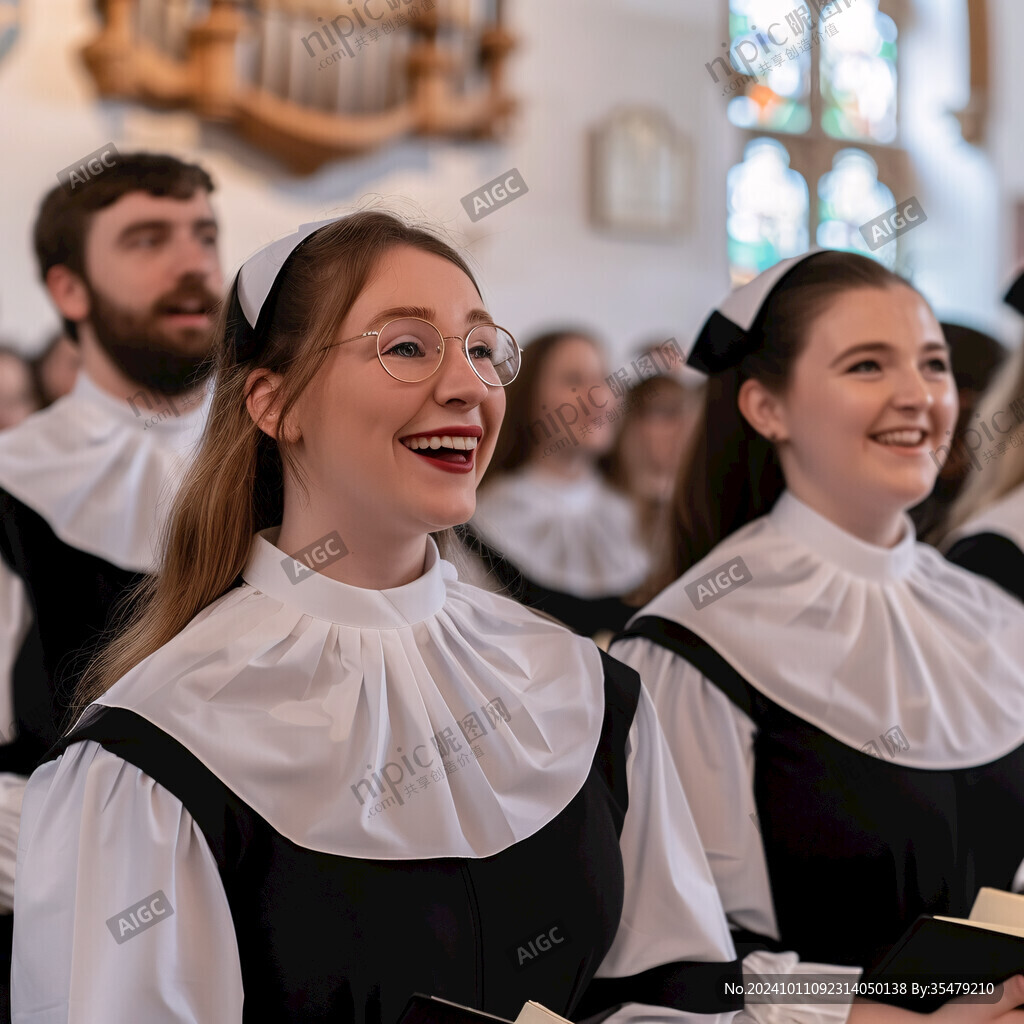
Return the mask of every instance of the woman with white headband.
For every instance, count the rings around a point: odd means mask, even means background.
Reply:
[[[1021,888],[1024,873],[1024,608],[993,584],[951,564],[916,538],[906,511],[932,490],[937,469],[931,455],[956,420],[957,402],[944,336],[925,300],[910,285],[872,260],[850,253],[822,251],[782,262],[732,294],[706,322],[688,361],[709,376],[707,405],[692,462],[676,484],[676,538],[666,554],[666,588],[631,621],[610,652],[637,669],[652,694],[737,942],[760,938],[819,962],[865,968],[876,964],[921,914],[967,916],[979,887]]]
[[[591,1013],[621,1004],[654,1004],[666,1020],[692,1021],[742,1004],[720,982],[742,976],[725,919],[651,705],[635,675],[582,638],[510,601],[460,582],[447,560],[451,527],[468,519],[503,417],[504,387],[518,373],[520,351],[511,334],[493,324],[465,261],[446,244],[381,212],[365,212],[301,229],[245,262],[226,306],[210,425],[172,514],[162,566],[128,627],[83,680],[85,713],[32,778],[25,795],[18,878],[13,1017],[18,1021],[393,1022],[417,990],[513,1018],[529,998],[560,1012]]]

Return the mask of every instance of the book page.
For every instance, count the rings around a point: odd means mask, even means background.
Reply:
[[[526,1003],[516,1019],[515,1024],[563,1024],[572,1024],[567,1019],[562,1017],[538,1003],[531,1001]]]
[[[970,921],[1021,929],[1024,928],[1024,895],[1010,893],[984,886],[979,891],[969,916]]]
[[[937,916],[933,920],[948,922],[988,931],[1024,938],[1024,927],[1015,927],[974,920]]]

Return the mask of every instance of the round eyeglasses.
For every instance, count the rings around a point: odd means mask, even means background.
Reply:
[[[462,340],[467,360],[478,377],[489,386],[506,386],[514,380],[521,366],[521,350],[513,335],[491,322],[474,326],[463,339],[455,336],[446,339],[431,322],[415,317],[406,317],[389,321],[376,331],[370,331],[346,340],[376,336],[378,360],[387,373],[397,380],[414,383],[424,380],[437,371],[443,359],[446,340]]]

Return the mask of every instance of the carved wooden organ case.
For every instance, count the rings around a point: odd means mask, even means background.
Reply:
[[[502,26],[502,0],[105,0],[101,32],[82,49],[83,58],[103,97],[133,99],[157,106],[189,109],[203,118],[233,125],[249,141],[273,153],[297,172],[307,173],[338,157],[359,153],[408,135],[487,139],[503,136],[517,105],[504,86],[505,62],[516,41]]]

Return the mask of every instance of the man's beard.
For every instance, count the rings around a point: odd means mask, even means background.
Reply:
[[[212,353],[214,337],[212,327],[183,328],[171,335],[161,328],[158,321],[166,313],[194,300],[201,302],[201,311],[212,317],[220,300],[207,289],[201,278],[186,275],[174,290],[158,298],[144,314],[132,311],[108,299],[89,282],[85,281],[91,302],[89,322],[97,340],[109,357],[124,375],[152,391],[172,397],[194,388],[208,377],[213,369]]]

